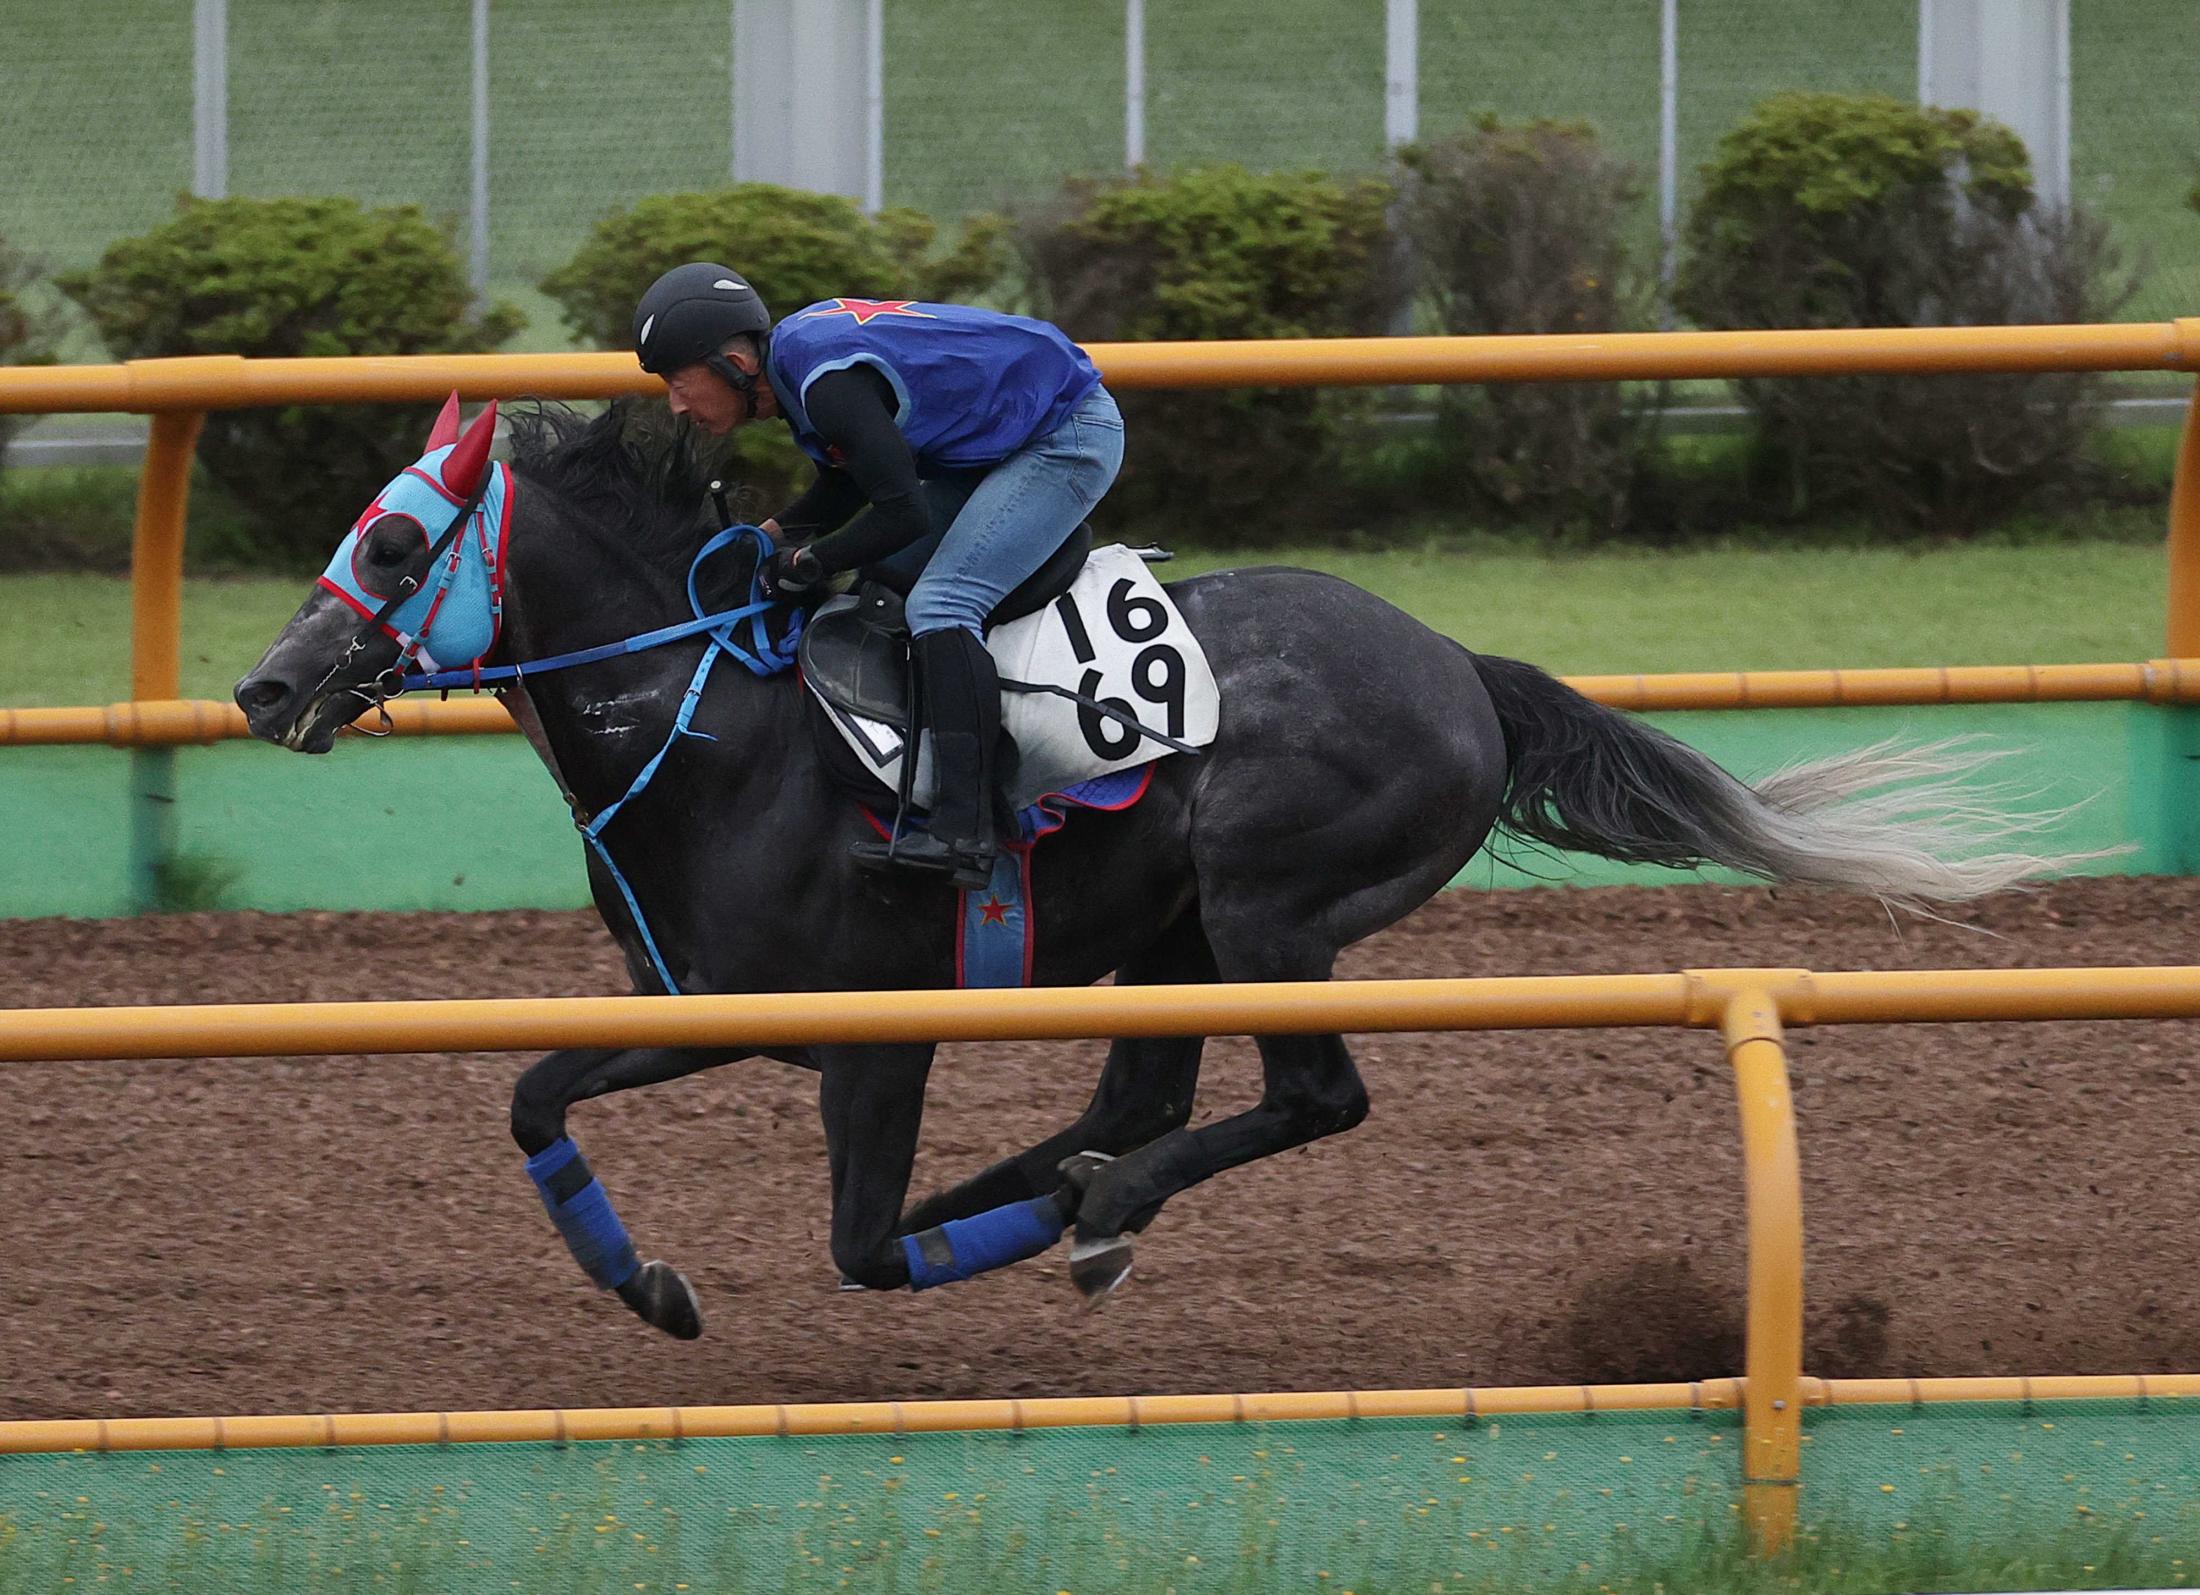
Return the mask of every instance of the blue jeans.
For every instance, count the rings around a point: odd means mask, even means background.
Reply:
[[[958,627],[978,635],[993,609],[1063,544],[1111,486],[1122,463],[1124,426],[1116,403],[1103,387],[1095,389],[1054,431],[1029,443],[992,467],[942,474],[922,483],[933,532],[883,563],[903,570],[922,567],[908,597],[906,613],[913,636]]]

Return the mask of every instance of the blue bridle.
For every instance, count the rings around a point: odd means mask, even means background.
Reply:
[[[709,632],[714,646],[705,655],[706,666],[720,649],[732,655],[758,676],[772,676],[792,667],[801,629],[799,614],[777,645],[770,640],[764,617],[782,604],[762,597],[761,572],[776,545],[758,526],[741,524],[716,533],[694,556],[685,584],[694,618],[615,642],[517,664],[405,674],[400,679],[401,690],[443,690],[485,687],[639,652]],[[705,614],[698,590],[698,571],[711,556],[744,539],[754,542],[758,552],[747,604]],[[753,652],[735,639],[734,630],[747,621]]]
[[[756,526],[743,524],[718,531],[695,555],[687,575],[686,590],[694,618],[619,641],[524,663],[407,674],[398,679],[399,690],[475,690],[639,652],[705,634],[710,640],[684,694],[670,734],[623,794],[588,820],[575,813],[575,825],[613,879],[666,993],[679,995],[681,988],[668,969],[635,894],[602,838],[605,829],[624,806],[641,795],[682,736],[708,737],[689,728],[714,665],[722,655],[731,655],[757,677],[770,677],[793,666],[805,613],[795,609],[783,635],[775,643],[766,622],[771,611],[790,607],[763,597],[761,575],[774,546],[771,537]],[[700,568],[714,555],[745,539],[756,547],[756,560],[747,603],[706,614],[697,585]],[[455,585],[452,592],[488,591],[488,586]]]

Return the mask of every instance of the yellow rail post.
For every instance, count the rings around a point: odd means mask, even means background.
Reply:
[[[2152,760],[2149,767],[2133,766],[2134,792],[2153,798],[2152,835],[2158,839],[2158,852],[2141,866],[2159,873],[2184,874],[2200,869],[2200,791],[2196,789],[2196,773],[2200,773],[2200,714],[2172,700],[2161,704],[2145,717],[2158,735],[2133,744],[2140,758]],[[2200,384],[2196,384],[2185,418],[2173,482],[2169,520],[2167,634],[2171,641],[2200,639]],[[2200,319],[2177,323],[2189,344],[2200,348]]]
[[[2169,522],[2169,561],[2166,653],[2173,657],[2200,645],[2200,382],[2196,382],[2186,415],[2173,482]],[[2200,357],[2200,318],[2181,320],[2175,325],[2183,341]]]
[[[141,472],[132,547],[131,689],[134,701],[173,700],[180,696],[180,620],[184,539],[190,471],[204,412],[181,410],[155,413]],[[145,746],[132,749],[130,764],[130,887],[133,905],[141,912],[163,904],[167,872],[176,850],[175,750],[170,746]]]
[[[1755,1553],[1769,1556],[1784,1550],[1793,1536],[1798,1504],[1802,1399],[1801,1363],[1803,1255],[1799,1158],[1780,1007],[1768,986],[1746,985],[1728,994],[1719,1021],[1735,1076],[1744,1154],[1748,1233],[1743,1462],[1744,1511]]]
[[[139,485],[132,551],[132,698],[138,701],[175,699],[180,696],[180,615],[183,549],[190,471],[205,413],[200,411],[168,411],[154,414]]]

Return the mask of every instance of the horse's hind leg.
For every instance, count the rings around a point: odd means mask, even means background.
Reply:
[[[1221,1171],[1355,1127],[1366,1118],[1369,1100],[1342,1038],[1336,1034],[1258,1037],[1264,1076],[1264,1095],[1254,1108],[1193,1130],[1178,1127],[1112,1162],[1080,1172],[1076,1238],[1072,1250],[1072,1279],[1089,1299],[1098,1300],[1114,1289],[1129,1272],[1133,1255],[1130,1234],[1144,1227],[1167,1199]],[[1326,957],[1319,966],[1251,976],[1266,979],[1321,979],[1330,973]]]
[[[569,1049],[544,1056],[515,1085],[511,1109],[511,1130],[549,1213],[582,1269],[602,1288],[614,1290],[645,1321],[678,1338],[693,1339],[701,1333],[701,1318],[691,1285],[675,1269],[660,1260],[642,1264],[609,1199],[565,1129],[567,1110],[575,1102],[638,1086],[674,1079],[747,1056],[745,1049],[644,1049]]]
[[[1113,1043],[1092,1100],[1078,1119],[1061,1131],[947,1190],[927,1197],[902,1215],[898,1233],[915,1234],[1007,1204],[1055,1192],[1062,1185],[1061,1162],[1082,1151],[1121,1155],[1189,1122],[1204,1044],[1202,1037],[1122,1038]],[[1126,964],[1116,977],[1118,985],[1211,982],[1216,978],[1214,960],[1194,910],[1189,910],[1161,938]]]

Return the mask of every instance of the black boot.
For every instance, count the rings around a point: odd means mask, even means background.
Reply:
[[[948,875],[956,886],[977,890],[988,884],[998,851],[992,783],[995,747],[1000,734],[1000,693],[993,661],[978,636],[957,627],[915,637],[910,648],[923,735],[931,743],[936,792],[926,831],[905,831],[891,848],[886,840],[860,842],[852,850],[858,862],[870,868],[893,866]],[[919,746],[914,737],[904,757],[914,757]]]

